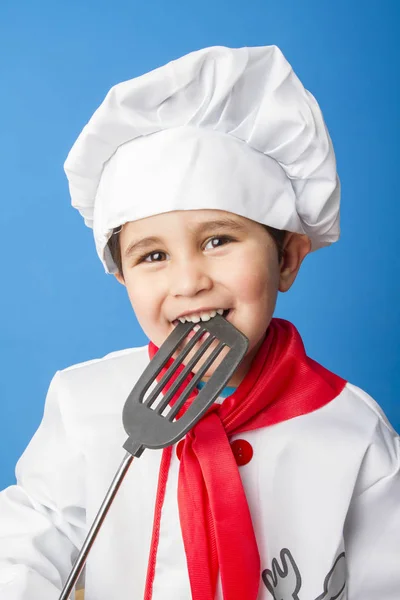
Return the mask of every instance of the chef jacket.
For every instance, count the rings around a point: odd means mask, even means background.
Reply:
[[[319,410],[264,428],[231,436],[231,442],[249,505],[261,560],[259,600],[400,600],[400,439],[375,401],[359,388],[348,383],[336,398]],[[132,387],[149,362],[147,346],[121,351],[57,372],[49,388],[42,422],[16,467],[17,483],[0,493],[0,600],[56,600],[113,477],[125,454],[122,447],[127,437],[122,424],[122,409]],[[134,460],[89,555],[85,575],[85,600],[143,600],[152,533],[155,502],[162,450],[146,450],[140,459]],[[174,447],[162,510],[152,600],[190,600],[191,593],[179,520],[177,495],[179,455]],[[216,598],[222,598],[219,585]]]

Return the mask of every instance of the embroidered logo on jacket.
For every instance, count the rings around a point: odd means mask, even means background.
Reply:
[[[276,558],[272,559],[271,569],[265,569],[262,574],[263,581],[268,590],[275,600],[301,600],[299,593],[301,591],[302,581],[301,575],[297,565],[290,551],[286,547],[280,551],[280,564]],[[323,592],[314,600],[344,600],[344,592],[346,584],[346,572],[345,553],[343,552],[337,558],[333,566],[325,578],[323,585]]]

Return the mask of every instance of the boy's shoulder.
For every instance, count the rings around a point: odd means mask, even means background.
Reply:
[[[75,372],[90,375],[94,372],[99,372],[119,364],[124,365],[129,363],[133,360],[145,361],[149,362],[148,355],[148,345],[138,347],[128,348],[110,352],[103,356],[78,363],[72,365],[59,371],[61,373],[73,377]]]
[[[68,411],[99,412],[107,412],[122,409],[123,404],[138,378],[149,363],[148,345],[140,347],[130,348],[112,352],[102,357],[75,364],[57,372],[53,381],[52,386],[57,389],[59,400],[64,408],[68,407]]]
[[[392,469],[391,465],[398,465],[400,458],[400,439],[399,435],[389,421],[382,408],[367,392],[351,383],[347,383],[341,393],[330,403],[322,409],[320,419],[316,418],[314,426],[320,426],[320,431],[333,432],[342,445],[348,449],[349,454],[357,454],[361,457],[368,456],[368,460],[381,465],[383,473],[386,469]]]
[[[354,418],[357,417],[357,421],[365,425],[367,423],[374,428],[381,427],[397,435],[382,408],[374,398],[369,395],[366,391],[355,385],[348,382],[337,399],[344,411],[353,414]]]

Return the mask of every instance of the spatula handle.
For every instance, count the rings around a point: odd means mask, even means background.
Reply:
[[[142,454],[146,447],[141,444],[137,444],[131,437],[128,437],[128,438],[124,444],[123,447],[126,451],[134,457],[139,458]]]
[[[128,470],[134,458],[129,452],[127,452],[118,470],[104,499],[93,523],[89,531],[64,587],[58,600],[68,600],[75,586],[77,580],[85,564],[88,555],[111,505]]]

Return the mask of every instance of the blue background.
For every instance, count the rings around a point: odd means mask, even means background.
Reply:
[[[14,464],[40,422],[47,386],[56,370],[126,347],[145,344],[147,340],[138,326],[123,288],[112,277],[106,276],[94,250],[92,235],[70,205],[62,165],[68,151],[82,127],[113,84],[139,75],[189,51],[212,45],[236,46],[277,44],[320,103],[335,145],[343,190],[341,242],[308,258],[292,291],[280,298],[277,314],[294,322],[302,333],[309,355],[369,392],[380,402],[394,426],[400,430],[399,291],[399,197],[398,190],[399,82],[398,1],[311,0],[193,1],[184,0],[110,1],[2,0],[0,11],[0,131],[2,283],[0,297],[0,488],[14,481]]]

